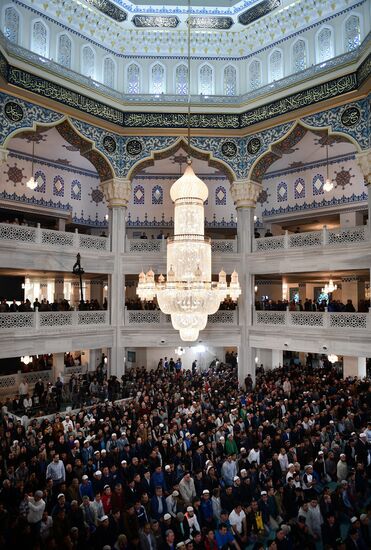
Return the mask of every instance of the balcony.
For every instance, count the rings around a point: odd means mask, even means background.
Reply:
[[[126,252],[130,254],[155,253],[166,252],[166,239],[126,239]],[[237,239],[215,239],[211,241],[212,252],[218,254],[223,253],[232,254],[237,252]]]
[[[328,329],[340,330],[344,329],[349,330],[366,330],[371,331],[371,313],[326,312],[294,311],[272,311],[268,310],[262,311],[254,311],[254,326],[274,326],[299,328],[297,327]]]
[[[92,349],[102,347],[108,347],[112,345],[112,329],[109,324],[109,311],[96,311],[18,312],[0,313],[0,357],[9,357],[42,353],[64,352],[70,349]]]
[[[22,269],[29,271],[41,269],[53,271],[71,271],[78,251],[83,257],[83,266],[86,272],[109,273],[113,271],[113,259],[109,249],[109,239],[105,237],[81,234],[76,229],[74,233],[41,228],[39,224],[35,227],[0,223],[0,265],[7,268]]]
[[[125,307],[125,313],[124,320],[125,326],[134,327],[132,326],[144,327],[163,326],[171,329],[171,320],[170,315],[165,315],[159,310],[127,310]],[[220,325],[234,326],[238,325],[238,309],[234,310],[218,310],[215,314],[208,317],[208,324],[213,326]]]
[[[46,229],[41,228],[39,223],[36,227],[23,226],[10,224],[0,223],[0,243],[5,244],[11,241],[12,245],[23,244],[56,250],[64,249],[76,251],[87,250],[92,250],[96,253],[109,251],[109,240],[105,237],[96,236],[83,234],[79,234],[77,230],[73,233]]]
[[[254,240],[253,252],[267,252],[298,249],[311,249],[323,247],[334,247],[358,244],[359,243],[368,243],[369,241],[367,226],[361,226],[350,228],[341,228],[328,230],[325,225],[322,231],[317,231],[289,234],[287,230],[285,235],[269,237],[258,238]]]

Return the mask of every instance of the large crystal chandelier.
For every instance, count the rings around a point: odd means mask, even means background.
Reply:
[[[204,237],[204,203],[208,196],[208,190],[203,181],[196,176],[190,163],[183,174],[172,186],[170,192],[171,199],[174,203],[174,237],[167,240],[167,279],[161,274],[156,283],[154,274],[152,270],[140,273],[137,294],[143,300],[153,300],[156,296],[159,307],[165,314],[169,314],[174,328],[180,332],[180,338],[184,341],[196,341],[200,331],[206,327],[208,315],[213,314],[217,311],[221,302],[229,295],[233,301],[237,299],[241,291],[236,271],[232,272],[230,284],[228,286],[224,270],[220,271],[218,282],[213,283],[211,275],[211,240]]]
[[[208,196],[208,189],[204,182],[194,174],[190,158],[190,42],[190,2],[188,2],[188,145],[189,161],[184,173],[171,187],[170,195],[174,205],[174,238],[167,238],[167,277],[160,275],[156,283],[153,270],[140,273],[137,294],[143,300],[153,300],[156,296],[159,307],[163,313],[171,315],[172,326],[180,332],[180,338],[184,341],[196,341],[200,331],[206,327],[208,315],[214,314],[218,309],[221,302],[229,295],[235,301],[241,293],[237,272],[233,271],[229,286],[224,270],[220,271],[218,282],[212,282],[211,265],[211,240],[204,237],[204,203]]]

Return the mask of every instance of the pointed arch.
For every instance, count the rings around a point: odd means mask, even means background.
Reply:
[[[128,65],[126,69],[126,93],[131,94],[137,94],[141,93],[141,68],[139,64],[133,62]]]
[[[248,69],[248,88],[250,91],[258,89],[262,86],[262,64],[260,59],[257,58],[252,60],[249,64]]]
[[[328,25],[321,27],[317,32],[315,41],[316,55],[316,59],[317,63],[321,63],[326,61],[334,57],[335,48],[334,47],[334,35],[333,28]]]
[[[159,62],[155,62],[157,63],[152,64],[150,68],[150,92],[157,95],[166,93],[166,66]]]
[[[261,183],[265,174],[273,163],[279,159],[301,141],[301,140],[309,130],[320,136],[339,136],[345,141],[354,145],[357,153],[362,150],[357,141],[349,135],[338,131],[334,132],[329,126],[325,127],[313,127],[300,120],[295,122],[289,131],[282,137],[269,145],[268,149],[259,156],[252,165],[249,172],[248,179]]]
[[[103,58],[103,76],[102,81],[104,85],[112,89],[116,89],[117,71],[117,65],[115,60],[110,56],[108,55]]]
[[[140,160],[131,167],[127,176],[131,181],[140,171],[149,166],[153,166],[156,160],[163,158],[167,158],[176,154],[181,149],[188,150],[188,144],[184,137],[179,137],[170,147],[156,151],[151,151],[150,156]],[[231,166],[221,159],[214,157],[212,152],[202,150],[191,145],[191,156],[194,158],[198,158],[208,162],[208,165],[217,168],[225,174],[227,178],[231,183],[237,179],[237,177]]]
[[[344,51],[348,52],[353,50],[360,46],[361,42],[361,16],[357,13],[352,13],[344,20],[343,25],[343,31]]]
[[[49,27],[40,19],[36,19],[31,22],[31,50],[38,55],[47,58],[49,57]]]
[[[26,132],[36,132],[41,129],[50,128],[55,127],[59,134],[71,145],[78,149],[81,155],[85,158],[90,161],[97,171],[101,181],[105,181],[114,178],[115,172],[108,158],[100,151],[95,147],[95,143],[84,135],[76,128],[68,117],[63,117],[60,121],[47,124],[40,124],[35,121],[32,127],[17,129],[10,133],[6,138],[2,147],[6,148],[11,140],[19,134]]]
[[[212,66],[208,63],[204,63],[199,67],[198,78],[198,93],[204,95],[214,95],[214,70]]]
[[[176,95],[188,95],[188,66],[184,63],[180,63],[175,67],[174,78],[174,91]]]
[[[235,96],[238,94],[237,73],[237,69],[233,64],[229,64],[224,67],[223,74],[223,95],[230,96]]]
[[[306,40],[302,38],[298,38],[291,46],[291,72],[296,73],[302,71],[306,69],[308,65],[308,49]]]
[[[63,32],[58,34],[57,39],[57,63],[71,70],[72,66],[73,42],[68,32]]]
[[[269,82],[273,82],[282,79],[284,75],[283,64],[283,54],[282,49],[276,48],[269,54],[268,58],[268,62]]]
[[[83,45],[81,51],[81,72],[84,76],[89,77],[95,80],[95,58],[96,60],[95,52],[92,47],[88,45]]]
[[[11,42],[15,44],[21,44],[22,28],[22,16],[18,9],[14,5],[8,4],[3,7],[2,12],[2,28],[4,36]]]

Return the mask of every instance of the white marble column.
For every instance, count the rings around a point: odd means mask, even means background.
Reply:
[[[366,377],[366,358],[362,357],[344,356],[343,359],[343,378],[351,377],[355,377],[362,378]]]
[[[64,353],[53,353],[52,375],[52,382],[56,382],[57,378],[59,377],[63,380],[65,372],[64,355]]]
[[[256,201],[262,188],[262,184],[246,179],[237,180],[231,184],[231,194],[237,210],[237,239],[238,251],[240,255],[240,270],[239,277],[242,293],[238,303],[239,311],[239,321],[241,333],[241,344],[238,351],[238,374],[239,382],[242,386],[247,375],[250,374],[255,384],[255,350],[249,346],[249,328],[252,324],[254,301],[255,303],[254,280],[254,276],[249,270],[248,256],[252,251],[252,246],[254,235],[254,217]]]
[[[126,232],[126,213],[131,194],[131,182],[123,178],[115,178],[105,182],[101,182],[100,187],[104,194],[108,203],[109,213],[109,233],[111,250],[114,255],[114,267],[112,275],[109,276],[108,295],[108,304],[110,312],[110,321],[111,325],[114,329],[114,346],[109,350],[108,357],[108,373],[116,376],[120,378],[124,371],[124,367],[125,349],[121,340],[121,331],[123,323],[124,307],[125,300],[124,295],[125,282],[123,271],[122,253],[124,252],[124,247]]]
[[[101,360],[102,355],[102,351],[101,347],[96,349],[90,349],[89,351],[88,364],[88,372],[92,372],[96,371],[97,367]]]
[[[364,182],[368,192],[368,225],[369,237],[371,240],[371,148],[370,148],[357,154],[356,155],[356,160],[359,167],[364,178]]]
[[[59,276],[55,278],[54,283],[54,301],[58,302],[64,299],[64,279]]]

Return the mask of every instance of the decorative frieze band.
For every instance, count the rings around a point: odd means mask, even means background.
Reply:
[[[184,128],[187,124],[187,118],[183,113],[125,112],[48,80],[19,68],[14,67],[8,64],[4,56],[0,52],[0,73],[12,85],[48,98],[123,127],[142,128]],[[287,96],[239,114],[195,113],[191,116],[191,127],[196,128],[227,129],[247,128],[253,125],[322,101],[337,97],[355,90],[368,76],[371,63],[371,54],[355,72],[351,73]]]

